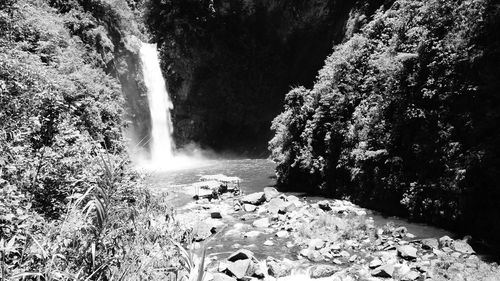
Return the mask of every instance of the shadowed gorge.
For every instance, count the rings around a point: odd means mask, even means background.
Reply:
[[[225,150],[252,155],[265,155],[267,142],[271,136],[269,128],[270,123],[281,107],[284,94],[294,85],[311,85],[326,56],[330,53],[333,45],[342,41],[346,33],[351,34],[382,1],[190,1],[150,1],[147,10],[147,23],[160,48],[164,72],[174,105],[173,115],[176,141],[180,146],[193,141],[210,148],[221,151]]]

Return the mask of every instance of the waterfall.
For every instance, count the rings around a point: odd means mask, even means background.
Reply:
[[[140,55],[145,85],[146,85],[151,119],[151,137],[150,142],[151,164],[158,167],[166,165],[172,160],[175,146],[172,135],[173,133],[173,127],[170,112],[173,108],[173,105],[168,94],[163,76],[160,67],[156,44],[149,44],[143,43],[140,49]]]

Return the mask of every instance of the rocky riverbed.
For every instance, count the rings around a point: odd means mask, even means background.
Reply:
[[[237,178],[219,175],[202,178],[200,182],[184,187],[184,191],[193,196],[196,200],[177,210],[175,214],[175,220],[186,234],[185,241],[195,251],[206,250],[205,263],[206,267],[204,280],[306,280],[310,279],[327,280],[500,280],[500,268],[495,264],[485,262],[476,256],[474,249],[467,243],[467,239],[455,240],[447,236],[422,239],[408,232],[406,228],[389,223],[383,227],[377,227],[364,209],[344,200],[326,200],[312,203],[293,195],[284,194],[271,187],[265,188],[263,192],[241,195]]]

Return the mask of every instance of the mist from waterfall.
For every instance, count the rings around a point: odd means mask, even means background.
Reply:
[[[149,143],[150,153],[148,158],[139,160],[139,167],[151,170],[170,170],[181,169],[195,166],[199,166],[202,161],[201,152],[199,153],[195,150],[189,151],[189,156],[185,153],[176,153],[173,137],[173,125],[170,112],[173,108],[173,104],[167,91],[166,84],[162,74],[156,44],[151,44],[143,43],[140,49],[140,57],[142,65],[143,77],[147,90],[147,94],[151,120],[151,129]]]

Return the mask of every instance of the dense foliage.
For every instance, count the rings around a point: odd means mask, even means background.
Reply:
[[[269,145],[274,160],[278,163],[277,172],[279,184],[292,189],[322,192],[332,196],[349,197],[358,202],[382,210],[409,214],[417,218],[460,225],[468,231],[475,229],[490,238],[495,237],[500,229],[496,223],[500,217],[500,180],[500,109],[498,76],[500,72],[499,8],[495,1],[481,0],[446,1],[442,0],[422,1],[399,0],[386,10],[380,10],[361,31],[336,48],[326,61],[313,88],[298,87],[286,94],[284,111],[273,121],[272,129],[276,132]]]
[[[125,36],[137,32],[138,26],[133,19],[137,16],[133,9],[136,2],[114,1],[68,1],[20,0],[0,2],[0,280],[12,280],[26,277],[30,280],[104,280],[118,276],[122,279],[164,279],[169,273],[155,268],[167,268],[172,264],[175,246],[167,240],[176,232],[165,229],[165,224],[151,227],[151,219],[156,216],[164,217],[168,210],[164,202],[155,202],[150,193],[140,187],[135,173],[130,170],[122,136],[124,102],[119,81],[110,74],[116,74],[116,57],[122,50]]]

